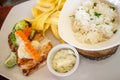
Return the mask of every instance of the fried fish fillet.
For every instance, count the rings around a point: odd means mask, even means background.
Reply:
[[[18,58],[18,65],[23,74],[23,75],[27,76],[34,72],[35,71],[40,67],[44,65],[46,61],[48,53],[51,49],[52,47],[52,45],[49,39],[48,39],[44,36],[43,35],[38,33],[39,34],[36,34],[33,40],[37,40],[40,44],[40,48],[37,50],[40,55],[41,59],[40,61],[37,61],[33,59],[27,58],[19,58],[19,55]]]

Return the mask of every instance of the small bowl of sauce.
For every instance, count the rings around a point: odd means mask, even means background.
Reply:
[[[53,48],[52,49],[49,53],[47,59],[47,66],[50,72],[57,76],[64,77],[64,76],[68,76],[75,72],[79,65],[79,55],[76,49],[72,46],[68,44],[60,44],[58,45]]]

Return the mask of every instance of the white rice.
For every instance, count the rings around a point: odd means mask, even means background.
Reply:
[[[76,9],[75,16],[73,23],[73,27],[72,28],[75,34],[76,39],[80,42],[82,43],[93,44],[94,44],[105,41],[111,38],[116,32],[118,28],[119,23],[119,19],[118,17],[119,15],[117,9],[114,5],[107,2],[103,2],[104,0],[103,1],[97,0],[86,0],[85,2],[80,4],[80,6]]]

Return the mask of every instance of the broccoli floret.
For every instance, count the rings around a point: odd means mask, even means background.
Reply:
[[[15,46],[18,46],[18,44],[16,40],[15,34],[13,33],[10,34],[10,39],[11,43]]]
[[[13,28],[12,32],[14,32],[18,30],[22,30],[27,26],[29,26],[29,23],[26,21],[24,20],[19,21],[18,24],[17,22]]]
[[[17,40],[15,34],[16,31],[18,30],[22,30],[26,27],[30,25],[29,24],[27,21],[23,20],[22,20],[18,22],[17,22],[13,28],[13,29],[10,35],[10,40],[14,46],[18,46]]]

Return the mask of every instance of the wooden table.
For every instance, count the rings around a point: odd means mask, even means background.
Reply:
[[[13,6],[6,6],[4,7],[0,6],[0,30],[1,28],[3,23],[6,17],[10,10]],[[6,78],[0,75],[0,80],[10,80]]]
[[[0,75],[0,80],[10,80],[6,78]]]
[[[6,17],[10,10],[13,6],[11,5],[12,6],[8,6],[2,7],[1,5],[0,10],[0,30],[1,28],[3,23]]]

